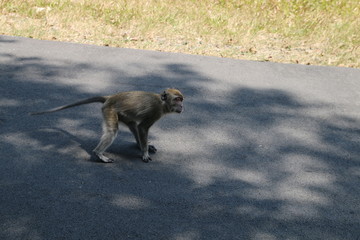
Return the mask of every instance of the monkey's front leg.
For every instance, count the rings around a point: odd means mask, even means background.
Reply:
[[[152,161],[152,160],[149,155],[149,151],[148,138],[148,128],[147,128],[143,126],[139,125],[138,129],[139,131],[139,143],[141,150],[143,154],[142,156],[142,160],[147,163],[147,162]],[[152,147],[152,150],[156,149],[153,145]]]
[[[142,150],[141,145],[139,138],[140,138],[139,135],[140,135],[137,124],[135,123],[137,122],[131,122],[127,124],[130,130],[134,136],[137,144],[140,150]],[[149,145],[148,143],[148,151],[151,153],[156,153],[157,151],[156,147],[153,145]]]

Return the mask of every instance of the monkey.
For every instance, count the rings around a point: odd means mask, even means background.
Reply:
[[[154,146],[148,144],[148,135],[150,127],[165,114],[172,113],[182,113],[184,109],[183,103],[184,97],[182,93],[176,89],[170,88],[165,90],[160,94],[150,92],[138,91],[120,92],[116,94],[107,96],[97,96],[82,100],[71,104],[65,105],[44,111],[30,113],[30,115],[37,115],[55,112],[80,105],[98,102],[103,103],[102,107],[103,123],[103,132],[100,141],[93,151],[98,158],[105,163],[112,163],[114,160],[105,156],[104,153],[108,147],[112,144],[117,135],[119,123],[125,124],[134,136],[137,144],[142,153],[142,161],[146,163],[153,160],[150,157],[149,152],[154,153],[158,150]]]

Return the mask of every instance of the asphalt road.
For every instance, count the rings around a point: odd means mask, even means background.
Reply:
[[[234,60],[220,58],[114,48],[36,40],[0,35],[0,239],[230,239],[360,239],[360,69],[310,66]],[[101,132],[101,104],[82,106],[47,115],[29,116],[27,112],[40,111],[96,95],[109,95],[120,91],[137,90],[159,92],[168,87],[178,87],[185,94],[185,110],[183,114],[166,116],[154,125],[150,133],[150,141],[159,149],[149,164],[143,163],[130,132],[123,127],[107,154],[116,160],[111,164],[98,163],[91,155],[91,150],[97,145]]]

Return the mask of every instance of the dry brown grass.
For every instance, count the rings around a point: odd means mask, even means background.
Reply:
[[[91,0],[0,0],[1,13],[0,20],[0,34],[35,38],[111,46],[217,56],[241,59],[320,65],[333,65],[360,68],[360,0],[245,0],[241,1],[229,0],[174,0],[170,1],[144,0],[129,0],[113,1]]]

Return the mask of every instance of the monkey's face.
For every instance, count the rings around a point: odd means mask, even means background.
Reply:
[[[171,112],[182,113],[184,109],[183,102],[184,98],[182,94],[179,90],[175,89],[168,89],[166,90],[165,90],[161,97],[162,99],[162,100],[166,101],[169,106],[170,106],[170,110]]]
[[[183,97],[181,96],[175,96],[173,99],[172,107],[172,111],[178,113],[182,113],[184,108],[183,107]]]

